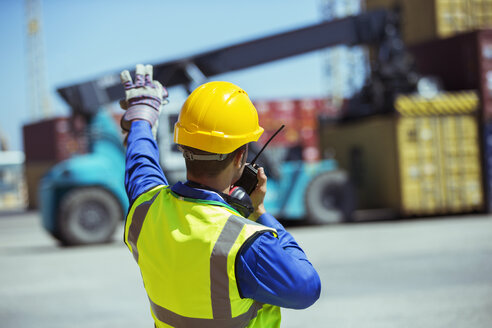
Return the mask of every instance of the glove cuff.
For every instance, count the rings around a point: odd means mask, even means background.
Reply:
[[[159,116],[159,112],[151,107],[142,105],[143,106],[133,106],[128,109],[125,113],[121,119],[120,124],[121,128],[125,131],[129,131],[133,120],[143,120],[148,121],[152,128]]]

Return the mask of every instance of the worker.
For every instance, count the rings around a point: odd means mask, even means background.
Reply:
[[[258,122],[257,112],[245,91],[232,83],[224,82],[208,82],[195,89],[186,99],[174,128],[174,141],[182,152],[186,162],[187,180],[170,186],[159,164],[158,148],[151,129],[157,124],[160,109],[165,102],[168,94],[158,81],[153,81],[152,65],[136,66],[135,83],[128,71],[122,71],[121,78],[127,98],[120,103],[126,111],[121,120],[121,127],[128,132],[127,141],[125,186],[131,204],[125,226],[124,240],[139,266],[156,327],[279,327],[281,318],[280,307],[299,309],[307,308],[319,298],[321,286],[319,276],[295,240],[274,217],[266,212],[263,202],[267,189],[267,178],[262,167],[258,169],[258,183],[250,197],[239,189],[238,195],[230,194],[234,184],[243,172],[248,152],[248,143],[257,141],[263,131]]]

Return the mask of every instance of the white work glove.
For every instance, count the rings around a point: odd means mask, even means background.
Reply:
[[[120,75],[121,81],[125,89],[126,98],[120,101],[120,107],[126,111],[121,120],[121,128],[125,131],[129,131],[132,120],[146,120],[151,124],[154,137],[156,137],[160,108],[167,103],[168,92],[160,83],[159,81],[153,80],[153,69],[152,65],[146,65],[138,64],[136,66],[135,83],[133,83],[131,76],[128,70],[122,71]]]

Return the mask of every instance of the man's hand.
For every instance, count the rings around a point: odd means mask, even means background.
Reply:
[[[258,182],[255,190],[251,193],[250,197],[254,208],[254,212],[250,215],[249,219],[256,221],[262,214],[266,213],[263,202],[267,191],[267,177],[262,166],[258,170],[257,176]]]
[[[167,90],[158,81],[152,80],[153,76],[153,69],[152,65],[145,65],[139,64],[136,66],[135,83],[134,83],[128,70],[124,70],[120,75],[125,91],[126,98],[120,102],[121,108],[126,110],[121,120],[121,126],[124,131],[129,131],[132,121],[137,120],[147,120],[154,128],[157,124],[161,105],[167,103],[166,99],[168,95]]]

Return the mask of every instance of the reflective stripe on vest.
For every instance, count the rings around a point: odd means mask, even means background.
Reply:
[[[157,192],[152,198],[152,199],[141,204],[136,208],[134,213],[130,227],[128,233],[128,240],[132,248],[132,252],[135,260],[138,264],[138,256],[137,243],[139,235],[143,225],[144,220],[147,214],[150,207],[160,193],[161,192]]]
[[[213,319],[193,318],[182,316],[160,306],[156,304],[149,299],[153,314],[161,321],[173,327],[194,328],[230,328],[245,327],[252,319],[256,317],[258,310],[262,308],[262,304],[258,302],[254,302],[248,311],[234,318],[220,319]]]
[[[240,233],[246,224],[264,227],[257,223],[235,215],[230,215],[227,220],[213,248],[210,258],[210,284],[211,302],[213,319],[187,317],[174,312],[157,304],[149,297],[149,301],[153,312],[156,318],[160,321],[168,325],[175,327],[226,327],[245,327],[251,320],[257,316],[258,310],[262,308],[263,304],[254,301],[247,311],[235,317],[232,317],[231,304],[229,293],[229,282],[227,257]],[[137,243],[144,222],[150,208],[162,190],[159,190],[151,199],[140,204],[135,208],[129,228],[127,239],[135,259],[138,263],[139,255]]]

